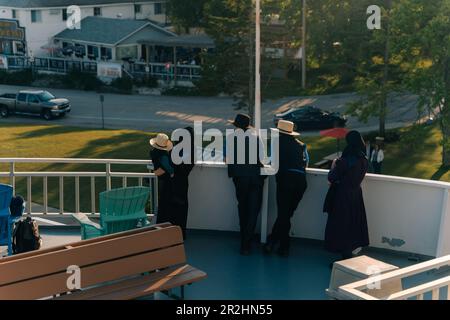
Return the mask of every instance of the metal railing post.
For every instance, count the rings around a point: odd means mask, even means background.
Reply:
[[[12,162],[10,164],[10,170],[9,174],[10,178],[10,184],[13,188],[13,193],[15,196],[15,164],[16,163]]]
[[[108,163],[106,165],[106,184],[108,192],[110,189],[111,191],[111,165],[112,164]]]

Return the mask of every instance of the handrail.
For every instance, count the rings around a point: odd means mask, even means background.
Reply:
[[[339,292],[348,297],[354,299],[361,299],[365,300],[375,298],[364,292],[368,285],[369,284],[379,283],[381,286],[386,283],[396,280],[401,280],[408,277],[423,273],[424,272],[438,269],[445,266],[450,266],[450,255],[449,255],[421,263],[375,276],[339,287]],[[428,283],[423,284],[397,292],[392,293],[383,299],[389,300],[404,299],[414,297],[423,298],[423,293],[432,292],[432,299],[439,299],[439,289],[445,287],[450,295],[450,276],[442,278]],[[450,296],[446,296],[448,300],[450,300]]]
[[[16,178],[25,178],[27,207],[26,210],[28,214],[48,214],[48,207],[49,203],[48,198],[49,193],[48,178],[58,178],[58,188],[53,191],[59,194],[59,203],[58,210],[60,214],[68,213],[64,209],[64,178],[75,178],[75,184],[74,188],[75,198],[74,213],[80,213],[80,200],[85,195],[81,194],[80,185],[80,178],[90,178],[89,190],[90,202],[91,213],[96,215],[96,200],[98,193],[105,190],[96,190],[96,178],[102,178],[106,179],[106,190],[111,190],[113,178],[122,178],[122,187],[126,187],[130,184],[128,179],[136,179],[139,186],[143,186],[144,178],[148,179],[151,187],[152,197],[152,213],[155,214],[157,209],[157,177],[152,173],[148,172],[136,172],[128,171],[124,172],[111,170],[111,165],[124,165],[143,166],[147,171],[153,161],[148,160],[112,159],[59,158],[0,158],[0,163],[9,164],[9,171],[5,172],[0,172],[0,178],[9,178],[10,183],[16,191]],[[69,164],[91,164],[104,165],[105,169],[101,171],[60,171],[61,169],[57,171],[18,171],[16,167],[17,163],[24,163]],[[33,189],[32,182],[32,178],[42,178],[43,201],[43,212],[32,212]]]

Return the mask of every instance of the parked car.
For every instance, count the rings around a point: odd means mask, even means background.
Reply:
[[[57,98],[47,91],[39,90],[34,91],[28,90],[30,91],[21,91],[17,94],[7,93],[0,95],[0,117],[5,118],[12,114],[38,115],[46,120],[50,120],[55,117],[63,117],[72,110],[68,99],[61,98]]]
[[[296,126],[298,130],[319,130],[332,128],[337,127],[345,127],[347,121],[346,117],[342,116],[338,113],[333,113],[322,110],[313,106],[306,106],[298,108],[293,108],[283,113],[275,115],[274,122],[276,126],[279,120],[285,120],[292,121]]]

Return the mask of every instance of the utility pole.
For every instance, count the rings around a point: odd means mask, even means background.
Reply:
[[[306,36],[307,38],[306,29],[306,18],[307,4],[306,0],[303,0],[302,17],[302,88],[306,90],[306,43],[307,41]]]
[[[256,0],[256,19],[255,31],[256,29],[255,36],[255,102],[254,115],[255,129],[258,130],[261,128],[261,75],[260,71],[261,65],[261,32],[260,19],[261,13],[260,0]]]
[[[381,104],[380,108],[379,125],[379,132],[380,136],[385,137],[385,126],[387,110],[388,91],[389,71],[390,44],[390,12],[392,5],[392,0],[387,0],[387,7],[386,12],[387,10],[386,24],[385,22],[386,27],[384,61],[383,83],[383,87],[382,92],[383,92]]]

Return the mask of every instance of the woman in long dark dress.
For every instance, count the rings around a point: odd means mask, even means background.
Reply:
[[[330,200],[327,196],[330,203],[326,204],[328,214],[328,218],[325,235],[325,248],[329,251],[341,254],[343,259],[347,259],[352,257],[352,253],[355,249],[369,245],[369,238],[366,214],[361,186],[361,184],[368,170],[368,161],[365,152],[365,144],[361,134],[357,131],[350,131],[346,137],[347,145],[342,155],[342,157],[334,161],[332,168],[329,173],[328,179],[334,189],[333,195]]]

